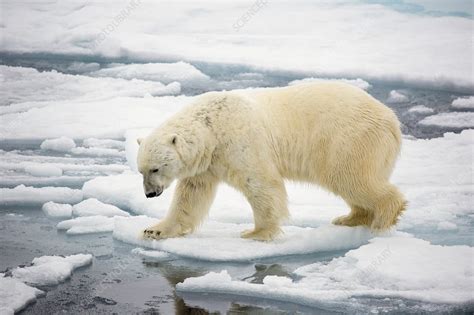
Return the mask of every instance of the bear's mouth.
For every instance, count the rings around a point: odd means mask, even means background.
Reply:
[[[163,191],[163,189],[158,189],[160,190],[156,191],[149,192],[145,194],[147,198],[152,198],[157,197],[161,195]]]

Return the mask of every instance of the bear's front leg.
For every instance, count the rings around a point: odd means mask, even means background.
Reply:
[[[170,210],[164,219],[157,224],[148,228],[143,231],[143,238],[150,239],[161,239],[182,236],[194,231],[208,213],[211,204],[214,198],[216,190],[217,182],[216,178],[210,174],[207,173],[181,180],[177,184]]]
[[[287,207],[287,198],[286,191],[283,180],[276,176],[273,178],[265,177],[260,179],[252,178],[247,178],[244,192],[253,210],[255,227],[253,230],[246,230],[241,233],[241,238],[248,238],[260,241],[268,241],[272,240],[281,233],[280,223],[289,217],[289,213]]]

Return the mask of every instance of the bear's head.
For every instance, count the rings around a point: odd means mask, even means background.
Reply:
[[[144,139],[137,139],[139,146],[137,161],[138,169],[143,176],[143,186],[146,197],[150,198],[158,196],[171,184],[174,179],[179,178],[182,173],[185,166],[182,159],[182,155],[179,151],[180,147],[178,135],[172,134],[173,135],[161,136],[158,138],[152,135]]]

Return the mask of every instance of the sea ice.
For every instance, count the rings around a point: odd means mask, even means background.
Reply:
[[[130,214],[124,211],[113,205],[103,203],[94,198],[90,198],[85,200],[84,200],[77,204],[72,207],[73,215],[81,217],[90,216],[94,216],[99,215],[108,217],[119,216],[129,216]]]
[[[18,267],[12,270],[12,277],[23,282],[30,284],[42,286],[47,285],[55,285],[63,282],[70,277],[74,269],[91,264],[93,256],[89,254],[77,254],[63,257],[61,256],[44,256],[33,259],[32,266],[22,267]]]
[[[123,150],[125,147],[125,143],[126,142],[112,139],[102,139],[92,138],[88,138],[83,141],[83,146],[86,147],[104,148],[111,149]]]
[[[387,101],[389,103],[403,103],[408,101],[408,97],[398,91],[394,90],[392,90],[389,94]]]
[[[24,185],[20,185],[13,188],[0,188],[0,204],[5,205],[9,205],[14,204],[18,205],[39,204],[43,204],[49,201],[52,201],[60,203],[77,203],[81,201],[83,196],[82,191],[65,187],[40,187],[42,188],[29,187]]]
[[[190,64],[185,62],[180,61],[175,63],[157,63],[135,64],[116,64],[91,73],[92,76],[101,77],[112,77],[126,79],[139,79],[149,81],[158,81],[167,84],[177,81],[183,86],[194,87],[198,86],[203,87],[210,82],[210,78]]]
[[[72,206],[69,204],[61,204],[50,201],[44,204],[43,203],[42,209],[45,214],[50,217],[57,218],[67,218],[72,216]]]
[[[206,222],[199,231],[185,237],[168,239],[157,241],[146,240],[142,239],[141,232],[151,225],[157,223],[156,219],[144,216],[126,217],[115,217],[113,236],[117,240],[170,253],[178,256],[210,261],[249,261],[268,257],[314,253],[318,252],[333,251],[355,248],[365,243],[374,236],[367,228],[361,227],[354,228],[335,226],[325,226],[318,228],[304,228],[292,226],[283,227],[284,234],[272,242],[261,242],[240,238],[241,230],[252,228],[252,224],[243,224],[212,222]]]
[[[17,312],[18,312],[24,308],[29,304],[35,301],[38,296],[44,295],[44,292],[40,290],[33,287],[29,286],[22,282],[14,278],[10,277],[4,277],[4,274],[0,274],[0,313],[4,315],[12,315]]]
[[[359,88],[364,90],[368,90],[371,86],[368,82],[359,78],[355,79],[347,79],[343,78],[339,79],[328,79],[318,78],[310,77],[312,78],[307,78],[300,80],[296,80],[292,81],[287,85],[292,85],[311,82],[317,82],[332,81],[341,82],[353,85]]]
[[[24,168],[25,172],[36,177],[58,177],[63,175],[63,172],[61,168],[51,165],[39,164],[33,164],[31,163]]]
[[[66,230],[66,234],[71,235],[97,233],[112,232],[114,227],[114,218],[100,215],[93,216],[79,217],[72,219],[62,221],[57,224],[57,230]]]
[[[452,103],[452,107],[458,109],[474,109],[474,96],[468,96],[470,97],[463,98],[459,98],[455,99]]]
[[[474,128],[474,112],[446,112],[444,113],[440,113],[435,115],[429,116],[420,121],[419,124],[425,126],[437,126],[441,127],[462,129],[467,128]]]
[[[433,109],[428,107],[424,105],[417,105],[415,106],[414,106],[409,109],[408,110],[409,113],[423,114],[423,115],[435,113]]]
[[[50,139],[44,140],[41,144],[41,149],[46,150],[62,152],[68,152],[72,149],[76,147],[76,145],[73,139],[66,137],[62,136],[62,137],[54,139]]]
[[[376,237],[368,244],[348,252],[342,257],[335,258],[328,262],[320,262],[298,268],[293,273],[300,278],[296,281],[285,277],[268,276],[263,280],[263,284],[255,284],[233,279],[225,270],[220,273],[211,272],[204,276],[195,278],[189,278],[176,286],[178,291],[217,293],[229,294],[271,299],[313,306],[323,305],[332,301],[347,304],[355,303],[350,297],[403,298],[428,302],[452,304],[470,302],[474,299],[473,287],[474,279],[472,260],[474,249],[468,246],[445,246],[433,245],[426,241],[407,236]]]

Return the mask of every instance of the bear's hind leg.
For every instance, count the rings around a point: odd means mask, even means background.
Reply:
[[[273,239],[281,233],[280,225],[282,221],[288,218],[289,214],[287,207],[287,199],[286,190],[282,179],[266,181],[251,179],[247,179],[244,192],[253,210],[255,227],[253,230],[247,230],[241,233],[241,238],[248,238],[261,241],[269,241]]]
[[[371,229],[375,231],[381,231],[386,230],[393,226],[397,224],[399,217],[406,208],[407,203],[403,196],[396,187],[389,183],[388,183],[382,188],[383,193],[377,198],[375,206],[373,209],[374,215],[374,219],[371,225]]]
[[[349,227],[358,226],[371,226],[373,219],[373,211],[367,210],[355,205],[352,205],[350,214],[338,217],[331,222],[336,225],[351,226]]]

